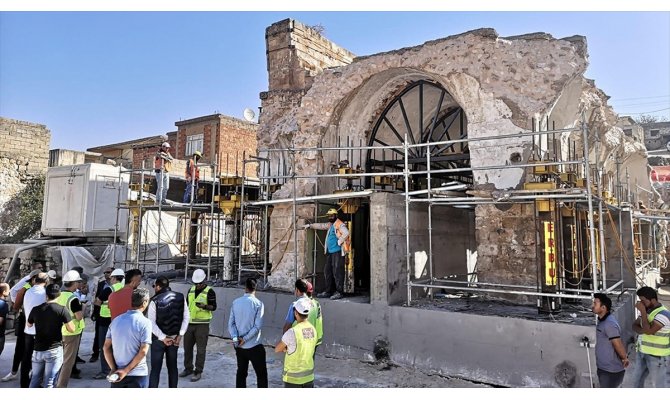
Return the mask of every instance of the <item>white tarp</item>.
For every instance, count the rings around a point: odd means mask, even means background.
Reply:
[[[85,247],[73,246],[61,246],[62,267],[61,276],[74,267],[82,267],[86,275],[98,278],[103,275],[103,271],[107,268],[120,268],[124,270],[135,268],[134,264],[130,264],[131,258],[131,252],[123,245],[116,245],[116,246],[109,244],[99,259],[96,259]],[[155,272],[155,264],[152,262],[156,259],[157,247],[159,260],[170,259],[179,254],[179,249],[174,244],[159,244],[152,243],[142,245],[140,251],[139,260],[148,264],[140,264],[139,270]],[[163,260],[159,266],[159,271],[174,269],[174,264],[166,264]],[[97,281],[97,278],[90,281]]]

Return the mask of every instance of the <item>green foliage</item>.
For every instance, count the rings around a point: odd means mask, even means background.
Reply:
[[[8,235],[0,235],[0,243],[19,243],[26,239],[33,238],[38,236],[41,226],[45,180],[45,175],[39,175],[30,179],[27,183],[26,187],[9,200],[0,212],[0,230]]]

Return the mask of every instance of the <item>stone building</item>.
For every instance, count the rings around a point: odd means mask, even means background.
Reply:
[[[544,32],[503,38],[492,29],[480,29],[389,52],[358,57],[330,42],[317,32],[294,20],[283,20],[266,29],[269,91],[261,93],[262,109],[258,132],[258,148],[263,149],[317,148],[332,146],[402,146],[408,137],[412,144],[451,139],[468,139],[468,145],[453,146],[431,161],[431,169],[455,169],[434,178],[433,187],[455,181],[467,185],[469,196],[502,197],[509,190],[521,189],[533,178],[522,168],[486,170],[486,166],[527,164],[551,152],[568,161],[573,148],[582,149],[581,130],[561,134],[556,138],[536,144],[531,137],[509,137],[514,133],[579,128],[584,113],[589,134],[590,159],[592,164],[598,159],[603,168],[605,190],[613,191],[617,168],[628,169],[641,187],[649,188],[644,145],[623,132],[605,94],[585,74],[588,64],[586,37],[575,36],[558,39]],[[536,284],[537,246],[535,225],[527,223],[533,216],[533,207],[522,204],[496,205],[484,204],[471,208],[440,208],[437,212],[433,247],[439,275],[466,275],[476,269],[480,281],[522,285]],[[357,246],[371,248],[368,260],[364,261],[372,282],[371,300],[397,304],[403,302],[407,271],[404,239],[396,237],[398,229],[404,229],[404,202],[383,191],[370,195],[368,214],[361,216],[371,241]],[[389,150],[362,149],[344,153],[324,151],[299,151],[289,163],[290,151],[275,153],[270,163],[271,175],[287,176],[296,173],[296,197],[330,193],[341,188],[342,180],[308,178],[333,172],[333,167],[346,157],[350,167],[366,171],[397,171],[402,157]],[[270,256],[273,268],[270,284],[290,290],[296,267],[298,276],[310,275],[312,240],[305,231],[298,231],[296,253],[292,235],[287,240],[286,229],[314,219],[314,206],[304,205],[297,207],[296,221],[292,221],[292,204],[276,204],[271,217]],[[428,240],[414,229],[425,229],[427,207],[412,205],[412,240]],[[409,161],[413,170],[426,169],[426,155],[416,152]],[[272,198],[288,198],[294,195],[292,185],[284,185]],[[478,138],[507,135],[499,140],[476,141]],[[375,186],[368,180],[360,179],[361,189]],[[414,181],[414,189],[425,189],[426,181]],[[295,171],[286,170],[285,164],[295,165]],[[474,168],[465,174],[458,168]]]
[[[663,148],[670,142],[670,121],[663,122],[658,122],[641,124],[644,131],[645,144],[648,150],[655,150]]]

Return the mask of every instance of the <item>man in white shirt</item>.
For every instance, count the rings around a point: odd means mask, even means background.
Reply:
[[[169,280],[163,276],[159,276],[154,283],[155,294],[149,303],[148,312],[148,317],[152,324],[151,365],[149,388],[158,388],[164,355],[168,372],[168,386],[176,389],[178,382],[177,354],[180,341],[187,330],[190,318],[188,306],[184,295],[178,292],[171,291],[169,287]]]
[[[24,296],[23,304],[25,315],[29,316],[33,308],[46,302],[47,300],[45,287],[49,279],[47,273],[41,272],[33,278],[33,286],[27,290]],[[20,371],[20,386],[23,388],[28,388],[30,383],[30,372],[32,364],[32,355],[34,348],[34,340],[36,333],[36,329],[34,325],[30,326],[26,325],[24,330],[25,336],[25,343],[23,356]]]

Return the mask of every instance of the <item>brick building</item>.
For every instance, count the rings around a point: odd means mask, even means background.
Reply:
[[[101,153],[101,163],[111,159],[128,168],[141,168],[144,162],[145,168],[151,168],[153,157],[166,136],[171,146],[171,153],[175,159],[172,177],[183,178],[186,161],[196,150],[204,154],[201,163],[212,164],[219,157],[219,172],[231,175],[242,175],[242,163],[243,155],[256,155],[256,136],[257,124],[241,120],[220,114],[215,114],[176,122],[177,131],[169,132],[164,135],[159,135],[123,142],[89,148],[88,152]],[[246,177],[256,177],[256,166],[251,164],[247,166]],[[205,175],[211,177],[211,173]]]

